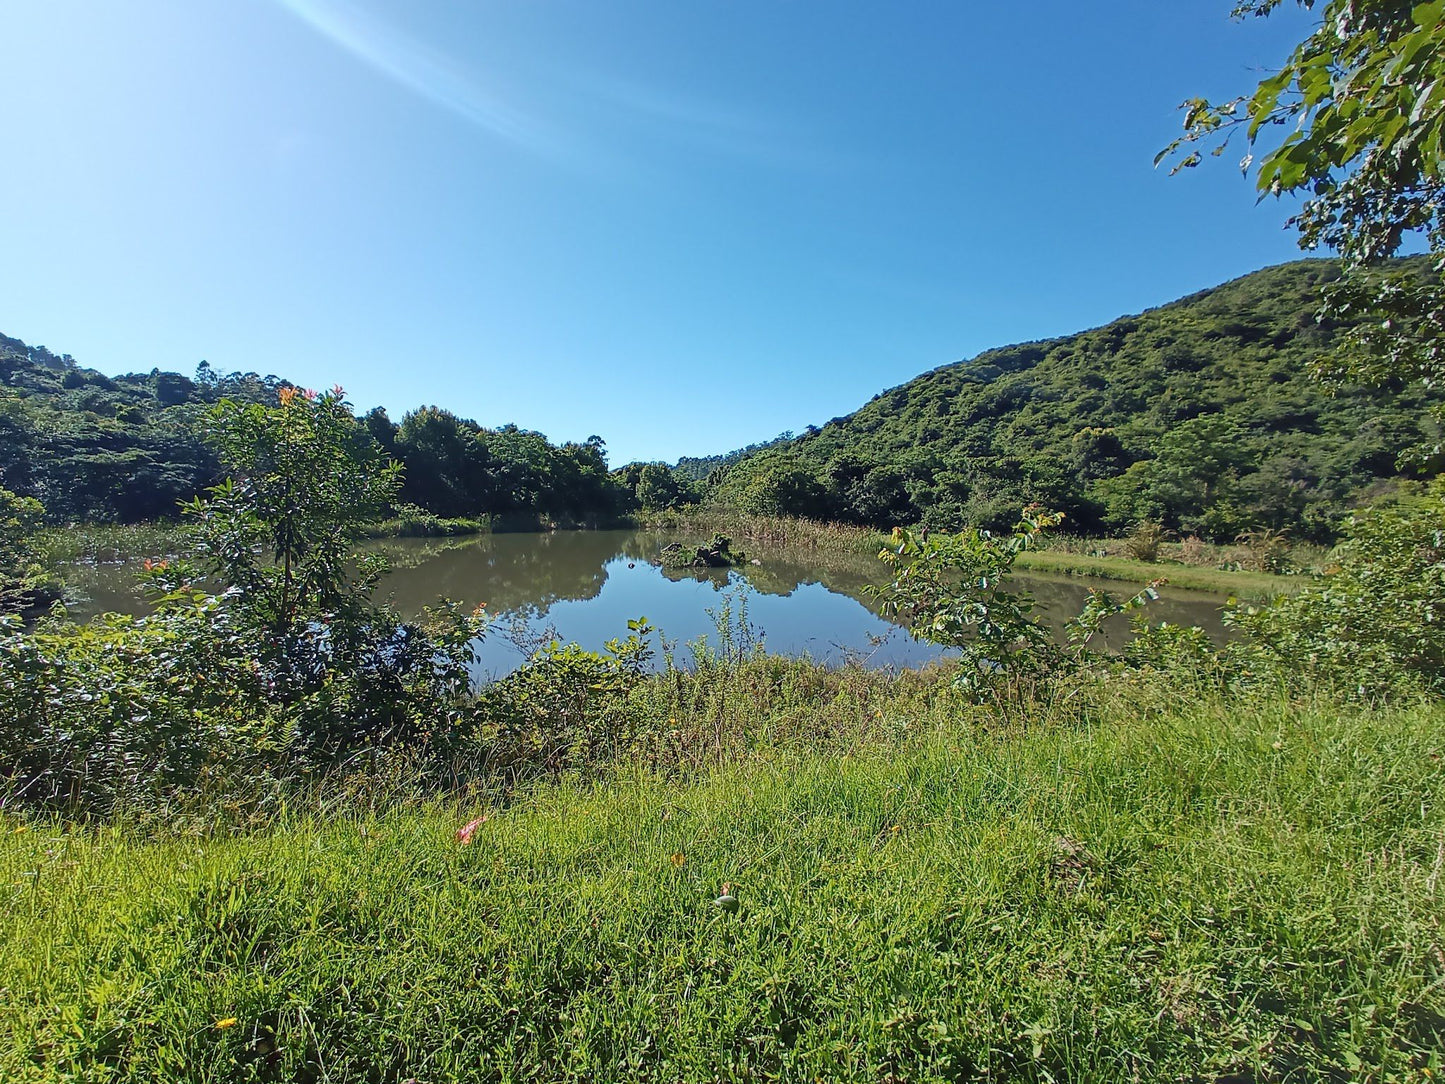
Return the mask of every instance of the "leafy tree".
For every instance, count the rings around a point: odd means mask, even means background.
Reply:
[[[1139,521],[1160,521],[1169,527],[1223,537],[1239,529],[1241,514],[1230,500],[1240,472],[1252,463],[1247,433],[1236,423],[1222,415],[1214,414],[1191,419],[1171,429],[1157,442],[1158,454],[1152,459],[1132,464],[1122,475],[1101,482],[1098,489],[1105,502],[1109,520],[1115,528]]]
[[[0,488],[0,615],[22,613],[36,602],[36,588],[41,576],[38,560],[31,542],[32,533],[41,525],[44,510],[37,500],[17,496],[7,489]]]
[[[396,453],[405,467],[403,498],[442,516],[466,516],[479,514],[486,509],[489,486],[487,448],[476,439],[476,425],[435,406],[421,408],[405,415],[393,439]],[[368,427],[374,434],[381,419],[368,416]]]
[[[665,464],[649,463],[641,466],[635,488],[636,497],[641,508],[649,510],[662,510],[674,508],[686,502],[688,497],[687,491],[674,474]]]
[[[211,436],[231,476],[183,509],[197,523],[197,550],[206,571],[232,592],[234,606],[250,627],[266,632],[279,647],[311,621],[347,614],[370,594],[385,565],[375,556],[352,557],[351,546],[364,525],[379,519],[399,491],[400,466],[388,459],[347,408],[339,388],[321,395],[284,387],[278,408],[223,400],[211,413]]]
[[[1220,104],[1197,98],[1186,103],[1185,134],[1160,153],[1160,159],[1176,156],[1176,170],[1199,164],[1202,146],[1219,156],[1240,130],[1248,147],[1241,168],[1254,170],[1260,194],[1302,194],[1304,202],[1292,221],[1306,250],[1325,246],[1338,250],[1347,274],[1326,297],[1325,315],[1352,323],[1343,351],[1320,366],[1332,379],[1415,380],[1432,386],[1445,377],[1445,65],[1445,0],[1298,0],[1304,8],[1320,8],[1320,20],[1281,67],[1248,94]],[[1432,253],[1433,273],[1382,266],[1413,236],[1424,238]],[[1282,0],[1246,0],[1235,7],[1235,15],[1269,15]],[[1426,451],[1440,453],[1438,440]]]
[[[741,462],[727,469],[717,490],[721,499],[749,514],[821,519],[826,516],[828,508],[826,491],[816,475],[793,454],[770,452]]]

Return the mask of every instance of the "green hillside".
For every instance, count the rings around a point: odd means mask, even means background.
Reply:
[[[272,405],[292,382],[273,375],[217,372],[203,361],[192,377],[160,370],[112,377],[77,364],[74,359],[0,334],[0,487],[41,501],[53,522],[134,522],[174,517],[179,503],[221,480],[220,463],[206,439],[209,412],[220,399]],[[627,509],[631,495],[608,473],[601,439],[555,445],[542,435],[510,425],[492,429],[435,407],[421,407],[395,423],[378,407],[362,418],[366,432],[406,468],[402,499],[439,516],[485,518],[526,527],[546,522],[593,525],[613,520]]]
[[[1255,527],[1285,528],[1298,537],[1329,539],[1341,514],[1364,495],[1398,476],[1397,453],[1421,439],[1427,396],[1415,389],[1323,388],[1311,366],[1335,346],[1341,328],[1317,320],[1321,287],[1339,276],[1334,261],[1310,260],[1274,267],[1100,328],[1052,340],[1005,347],[932,371],[879,395],[856,412],[717,474],[716,496],[753,512],[781,511],[881,526],[920,519],[936,527],[1012,522],[1021,504],[1037,499],[1066,511],[1078,530],[1118,529],[1143,519],[1218,539]]]

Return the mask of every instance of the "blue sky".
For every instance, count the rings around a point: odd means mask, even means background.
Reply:
[[[341,382],[359,408],[441,404],[490,426],[512,421],[560,440],[604,436],[613,462],[718,452],[851,411],[883,388],[992,346],[1079,330],[1298,255],[1281,204],[1259,203],[1229,157],[1172,180],[1151,159],[1177,132],[1184,97],[1239,92],[1280,61],[1308,24],[1291,4],[1268,20],[1229,21],[1230,0],[1118,0],[1114,3],[802,0],[127,0],[47,0],[0,6],[0,126],[8,148],[0,182],[0,330],[108,372],[212,366],[276,374],[319,388]]]

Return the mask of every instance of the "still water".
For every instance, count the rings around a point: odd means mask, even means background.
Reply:
[[[699,539],[667,532],[630,530],[487,535],[464,539],[401,539],[378,543],[394,566],[380,588],[403,614],[413,615],[442,596],[472,606],[483,602],[495,621],[479,648],[479,676],[500,676],[522,663],[525,646],[549,635],[596,650],[610,638],[627,636],[627,620],[645,617],[675,649],[680,664],[691,660],[690,644],[703,637],[716,648],[719,619],[728,611],[735,636],[752,637],[773,653],[808,656],[833,665],[855,660],[872,667],[917,667],[942,656],[940,648],[912,640],[905,630],[878,616],[876,603],[864,589],[885,579],[885,565],[870,556],[761,545],[746,546],[748,557],[759,560],[734,569],[691,572],[665,571],[654,564],[663,546],[672,541],[696,544]],[[1057,628],[1077,613],[1090,585],[1121,595],[1132,592],[1132,585],[1022,574],[1017,581],[1033,595],[1049,622]],[[134,568],[121,565],[89,569],[81,584],[88,598],[71,612],[79,618],[105,610],[135,612],[142,606],[133,589]],[[1150,620],[1199,625],[1219,635],[1222,597],[1166,589],[1149,610]],[[1105,646],[1118,647],[1127,637],[1127,618],[1115,617],[1105,627]]]

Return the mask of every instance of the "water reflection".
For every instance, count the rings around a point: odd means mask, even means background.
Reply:
[[[727,570],[665,571],[654,564],[663,546],[672,541],[697,542],[672,533],[635,530],[492,535],[458,540],[404,539],[379,544],[394,566],[380,588],[404,614],[413,615],[442,596],[470,605],[484,602],[498,624],[480,645],[480,675],[498,675],[517,667],[524,656],[501,630],[512,625],[536,635],[553,628],[560,639],[599,650],[608,638],[625,635],[627,619],[645,616],[678,650],[679,662],[689,662],[688,644],[702,636],[716,642],[715,619],[727,605],[775,653],[807,655],[830,664],[856,659],[872,666],[912,667],[940,657],[940,649],[911,640],[904,630],[879,617],[877,603],[864,589],[884,578],[884,567],[872,556],[755,545],[746,548],[760,563]],[[1020,576],[1056,629],[1077,613],[1091,583],[1076,578]],[[1151,620],[1200,625],[1219,636],[1221,598],[1169,590],[1149,612]],[[133,569],[94,569],[88,587],[93,601],[75,612],[82,617],[102,609],[135,610],[140,605],[130,588]],[[1127,621],[1117,617],[1105,625],[1104,646],[1118,648],[1127,637]],[[1131,590],[1128,584],[1096,584],[1118,594]]]
[[[747,552],[761,562],[726,570],[664,570],[654,564],[663,546],[680,538],[669,532],[617,531],[487,536],[435,554],[388,577],[383,586],[403,612],[415,612],[441,594],[471,604],[483,601],[498,619],[514,618],[534,632],[553,627],[560,638],[598,650],[608,638],[624,634],[627,619],[645,616],[664,636],[682,646],[678,656],[687,662],[686,644],[702,636],[716,644],[715,620],[726,602],[777,653],[807,655],[830,664],[855,659],[872,666],[910,667],[922,665],[943,655],[939,648],[912,640],[905,631],[878,615],[878,602],[864,590],[883,579],[884,568],[873,556],[754,545]],[[1055,629],[1077,613],[1091,584],[1118,593],[1133,589],[1126,585],[1029,575],[1019,577]],[[1213,595],[1168,591],[1150,611],[1150,619],[1200,625],[1218,635],[1221,600]],[[481,669],[488,674],[505,673],[520,663],[522,655],[504,636],[493,634],[482,645]],[[1101,644],[1116,649],[1128,638],[1127,620],[1117,617],[1106,624]]]

